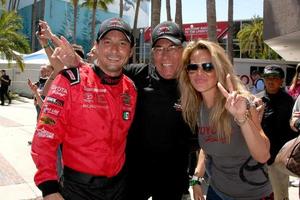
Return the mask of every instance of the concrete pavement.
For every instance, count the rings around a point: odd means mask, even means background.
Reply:
[[[3,106],[0,106],[0,199],[7,200],[34,200],[40,199],[41,193],[34,184],[33,177],[36,170],[30,155],[30,147],[27,141],[31,141],[34,131],[36,123],[36,112],[33,104],[33,100],[25,98],[21,98],[20,100],[13,100],[12,104]],[[298,200],[298,187],[289,187],[290,196],[290,200]],[[295,179],[293,176],[291,179]]]
[[[33,181],[33,176],[35,172],[35,166],[30,155],[30,147],[27,141],[31,141],[35,127],[36,119],[36,113],[32,100],[21,98],[22,101],[13,100],[12,104],[3,106],[0,106],[0,179],[0,199],[11,200],[21,200],[38,199],[41,195],[40,191],[38,190]]]

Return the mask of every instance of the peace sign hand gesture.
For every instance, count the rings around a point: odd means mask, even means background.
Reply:
[[[234,90],[230,77],[229,73],[226,77],[226,82],[228,87],[228,91],[226,90],[220,82],[218,82],[217,86],[226,99],[226,102],[225,107],[234,117],[236,121],[242,123],[242,121],[247,119],[249,113],[248,109],[248,105],[249,103],[247,98],[239,93],[239,92]]]

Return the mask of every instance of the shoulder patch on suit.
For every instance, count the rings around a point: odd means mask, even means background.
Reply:
[[[80,77],[79,68],[67,68],[69,69],[65,69],[60,73],[70,81],[70,85],[74,85],[79,83],[80,81]]]

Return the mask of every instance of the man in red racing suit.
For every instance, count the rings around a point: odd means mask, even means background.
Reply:
[[[104,72],[103,67],[97,66],[92,67],[86,64],[81,64],[81,66],[63,70],[56,78],[52,84],[47,96],[44,102],[35,132],[32,144],[32,156],[38,170],[34,178],[36,184],[42,192],[44,197],[52,194],[61,195],[65,199],[99,199],[103,200],[114,199],[123,199],[114,197],[120,196],[121,191],[125,190],[119,180],[123,179],[124,172],[126,137],[134,115],[137,94],[133,82],[126,76],[121,73],[117,76],[111,77]],[[59,186],[58,176],[56,171],[57,149],[62,143],[62,153],[64,166],[63,183],[63,187]],[[114,42],[115,35],[120,35],[125,34],[123,30],[115,29],[112,27],[106,31],[104,36],[100,35],[99,45],[102,45],[101,40],[110,40]],[[105,49],[101,49],[101,53],[105,54]],[[123,40],[121,46],[124,48]],[[130,50],[132,46],[128,43]],[[113,55],[109,54],[111,59]],[[114,53],[120,57],[121,55]],[[122,56],[126,57],[126,53]]]

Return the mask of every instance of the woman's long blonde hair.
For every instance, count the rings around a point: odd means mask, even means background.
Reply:
[[[233,66],[229,60],[223,48],[219,45],[213,42],[208,41],[204,40],[197,40],[189,43],[185,49],[183,53],[182,64],[183,66],[180,71],[179,76],[179,87],[181,94],[181,102],[183,117],[184,119],[189,125],[192,130],[196,130],[198,120],[200,112],[200,105],[203,99],[202,98],[201,93],[195,90],[190,81],[186,67],[190,62],[190,56],[195,50],[204,49],[208,50],[211,55],[212,61],[218,82],[220,82],[227,90],[226,77],[228,73],[231,78],[232,84],[235,90],[250,95],[234,72]],[[218,89],[214,101],[214,105],[211,110],[209,118],[210,125],[218,134],[219,138],[224,138],[228,143],[230,140],[232,125],[232,117],[229,112],[225,108],[226,99]]]

